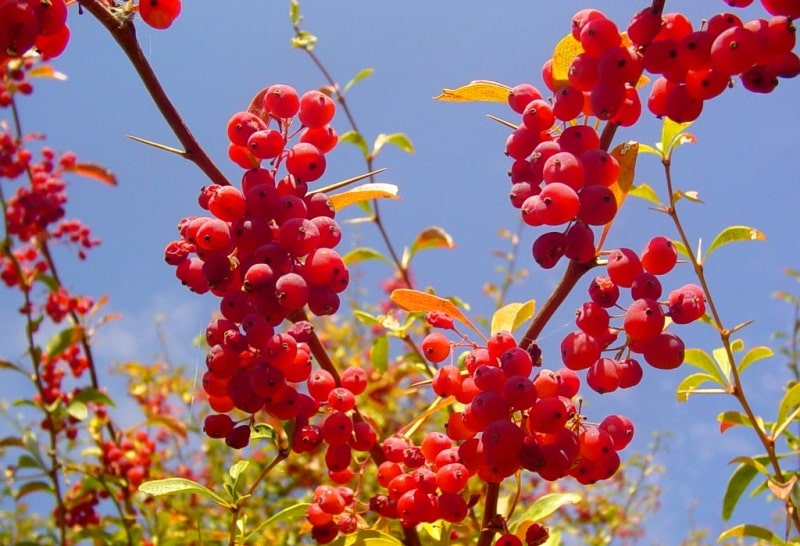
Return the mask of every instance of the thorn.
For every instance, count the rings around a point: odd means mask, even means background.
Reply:
[[[186,158],[187,154],[185,151],[172,147],[152,141],[131,135],[126,135],[126,137],[137,142],[151,146],[155,148],[159,149],[179,155]]]

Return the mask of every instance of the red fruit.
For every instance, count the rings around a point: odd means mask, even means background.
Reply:
[[[660,282],[656,276],[647,272],[643,272],[636,276],[631,287],[631,297],[634,299],[647,298],[657,300],[661,297],[662,291],[662,287]]]
[[[179,15],[181,11],[181,0],[143,0],[139,2],[139,13],[143,20],[150,26],[157,29],[167,29]]]
[[[286,159],[286,168],[289,173],[304,182],[312,182],[317,180],[324,174],[326,167],[326,160],[324,154],[312,144],[305,142],[299,142],[289,149]]]
[[[264,98],[264,106],[274,118],[291,118],[296,115],[299,109],[299,97],[297,92],[292,86],[281,84],[276,84],[269,87]]]
[[[234,449],[241,449],[245,447],[249,444],[250,434],[250,428],[249,424],[244,424],[233,427],[228,433],[225,438],[225,441],[228,446]]]
[[[574,189],[566,184],[558,182],[553,182],[545,186],[539,194],[539,205],[536,210],[536,215],[544,224],[553,226],[565,223],[572,219],[577,215],[580,208],[580,200],[578,195]]]
[[[761,0],[763,7],[772,15],[782,15],[794,19],[800,18],[800,2],[797,0]]]
[[[0,60],[9,56],[21,56],[34,45],[39,29],[39,23],[34,10],[27,1],[6,1],[0,4]]]
[[[666,330],[654,338],[648,341],[644,347],[643,355],[648,364],[659,369],[673,369],[678,367],[683,363],[684,357],[684,343],[677,335]]]
[[[547,397],[538,399],[531,408],[528,423],[530,430],[536,432],[552,434],[556,433],[564,428],[569,418],[566,406],[560,397]]]
[[[500,535],[494,543],[494,546],[523,546],[523,541],[512,533],[505,533]]]
[[[589,292],[590,298],[604,308],[609,308],[615,305],[619,297],[619,288],[609,277],[596,277],[592,282],[589,288]]]
[[[449,356],[451,351],[451,346],[448,338],[439,332],[432,332],[425,337],[422,342],[422,351],[428,361],[435,363],[441,362]]]
[[[211,438],[225,438],[230,433],[234,426],[234,422],[227,414],[212,414],[205,417],[203,431]]]
[[[300,99],[298,117],[300,121],[304,126],[313,128],[317,127],[321,127],[331,122],[335,114],[335,103],[329,96],[319,91],[314,90],[304,93]]]
[[[592,389],[601,394],[612,392],[619,388],[619,378],[616,360],[608,358],[600,358],[588,369],[586,377],[586,382]]]
[[[566,246],[566,236],[561,232],[548,232],[539,236],[534,242],[532,248],[532,254],[534,259],[541,268],[548,269],[554,267],[565,252]]]
[[[554,93],[553,115],[559,120],[564,121],[569,121],[577,118],[582,112],[584,108],[584,93],[570,85],[566,85]]]
[[[581,27],[580,34],[580,41],[587,54],[599,58],[608,50],[619,46],[622,40],[616,24],[612,20],[605,18],[598,17],[589,20]]]
[[[595,184],[583,187],[579,194],[579,208],[577,216],[578,220],[590,225],[604,225],[613,220],[618,209],[618,204],[615,196],[610,188],[602,185]]]
[[[564,254],[567,258],[572,259],[580,263],[590,263],[596,256],[594,237],[594,233],[590,227],[586,224],[581,222],[575,222],[569,229],[566,234],[565,241]]]
[[[525,110],[525,108],[532,100],[541,99],[542,96],[538,89],[532,85],[528,84],[520,84],[510,89],[508,96],[508,104],[515,113],[522,114]]]
[[[758,43],[753,32],[743,27],[734,26],[724,31],[717,36],[711,46],[711,66],[723,73],[730,75],[740,74],[753,65],[758,54]]]
[[[649,241],[642,252],[641,257],[641,263],[644,269],[648,272],[655,275],[660,275],[668,273],[676,265],[678,254],[677,249],[670,239],[662,236],[656,236]]]
[[[653,338],[659,334],[663,330],[665,322],[665,316],[660,304],[654,299],[636,299],[628,308],[625,314],[623,326],[626,333],[633,341],[645,341]]]
[[[615,450],[619,451],[623,449],[629,444],[633,437],[634,433],[634,426],[630,419],[621,415],[612,414],[603,419],[598,428],[605,431],[611,436]]]
[[[574,331],[567,334],[561,342],[561,351],[562,361],[565,366],[573,370],[580,370],[590,367],[600,356],[602,348],[597,339],[583,331]]]
[[[617,362],[617,371],[619,379],[619,388],[629,388],[639,384],[643,376],[643,371],[640,364],[635,359],[628,359]]]
[[[677,123],[684,123],[693,121],[697,119],[701,113],[703,108],[703,101],[695,98],[688,92],[686,85],[682,84],[675,87],[667,94],[664,106],[664,114]]]
[[[688,284],[671,292],[668,299],[669,314],[673,322],[677,324],[688,324],[702,317],[705,312],[705,299],[703,291],[699,286],[692,284]]]
[[[552,126],[555,120],[552,108],[549,103],[541,99],[535,99],[527,104],[522,115],[522,121],[526,128],[537,134],[543,131],[549,130]]]
[[[632,284],[637,275],[643,272],[642,265],[638,256],[634,251],[628,248],[621,248],[610,252],[607,265],[607,272],[612,281],[619,286],[629,288]]]
[[[639,45],[649,44],[658,34],[661,30],[662,19],[659,13],[655,11],[652,7],[648,6],[633,15],[632,19],[628,26],[627,30],[628,36],[634,44]]]

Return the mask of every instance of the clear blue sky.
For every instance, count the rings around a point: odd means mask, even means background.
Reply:
[[[406,132],[416,147],[413,156],[388,147],[378,165],[389,169],[380,180],[398,184],[402,200],[381,206],[397,245],[409,244],[417,232],[430,225],[440,225],[455,238],[457,249],[421,255],[413,271],[419,284],[468,300],[477,314],[488,314],[490,303],[480,292],[497,264],[490,251],[503,245],[496,229],[517,227],[517,213],[508,203],[507,158],[502,154],[507,130],[484,117],[487,113],[514,120],[511,110],[496,104],[444,104],[431,100],[444,87],[455,87],[474,79],[541,85],[540,68],[555,43],[568,31],[571,14],[587,4],[604,10],[624,28],[634,7],[624,2],[555,3],[426,1],[388,2],[304,0],[304,27],[319,37],[318,54],[341,84],[367,66],[376,72],[352,90],[348,100],[368,141],[379,133]],[[177,144],[117,46],[88,14],[79,16],[73,7],[68,18],[74,35],[66,53],[54,65],[69,76],[68,82],[38,82],[34,96],[20,101],[24,130],[47,133],[52,148],[75,150],[81,159],[100,162],[118,174],[119,186],[113,189],[82,178],[71,183],[69,215],[84,219],[104,241],[87,262],[65,272],[74,290],[111,296],[110,308],[125,317],[101,334],[99,349],[108,362],[148,358],[158,352],[153,319],[163,313],[173,358],[202,364],[202,356],[189,342],[205,325],[216,303],[186,292],[162,260],[163,245],[175,237],[178,219],[195,213],[198,188],[208,182],[192,164],[124,138],[127,133],[171,145]],[[690,236],[709,242],[720,229],[731,224],[749,224],[766,232],[767,241],[724,247],[707,266],[714,293],[729,326],[753,318],[756,322],[741,334],[748,346],[767,344],[773,331],[791,328],[792,309],[771,299],[772,291],[798,289],[781,271],[784,266],[799,268],[797,247],[800,157],[798,81],[783,81],[771,96],[755,96],[737,87],[710,103],[692,130],[699,143],[677,151],[674,174],[678,188],[698,191],[706,205],[684,206]],[[225,124],[232,113],[245,108],[256,91],[272,83],[288,83],[303,91],[320,86],[324,80],[303,52],[289,47],[288,2],[206,0],[184,3],[183,13],[168,32],[139,27],[141,43],[171,97],[202,144],[232,179],[240,170],[227,162]],[[735,455],[758,452],[749,433],[735,430],[720,437],[715,419],[733,400],[694,398],[684,405],[675,402],[674,389],[688,368],[668,373],[648,369],[641,387],[620,395],[587,398],[586,408],[598,417],[614,411],[632,416],[637,424],[637,439],[629,451],[645,449],[650,431],[672,431],[668,449],[658,460],[667,467],[662,511],[650,521],[647,543],[675,544],[687,534],[689,511],[698,526],[712,528],[712,539],[722,528],[719,501],[730,471],[727,462]],[[639,248],[654,234],[674,235],[668,223],[639,200],[627,201],[608,245]],[[787,374],[780,358],[752,367],[749,379],[758,408],[773,412]],[[544,300],[562,270],[540,271],[527,254],[537,231],[529,228],[523,238],[523,264],[532,271],[525,285],[514,288],[511,298]],[[572,310],[583,301],[588,278],[543,334],[546,366],[561,367],[555,347],[570,327]],[[364,169],[356,149],[343,144],[328,157],[328,182],[360,174]],[[724,2],[669,1],[666,9],[686,12],[695,23],[727,8]],[[620,132],[617,138],[656,142],[661,125],[646,115],[638,127]],[[664,184],[655,158],[643,156],[636,179],[660,188]],[[681,329],[689,346],[716,347],[710,330],[700,324]],[[769,509],[759,500],[734,513],[734,521],[770,521]],[[343,247],[379,243],[369,227],[347,228]],[[377,295],[377,280],[386,270],[369,266],[363,286]],[[8,292],[1,293],[3,320],[16,321]],[[675,288],[690,278],[686,265],[666,282]],[[1,353],[21,350],[8,338]],[[750,8],[740,13],[743,20],[761,12]]]

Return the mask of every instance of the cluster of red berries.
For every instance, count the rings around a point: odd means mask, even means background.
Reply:
[[[541,524],[537,523],[533,523],[525,530],[525,538],[522,539],[511,533],[505,533],[499,536],[493,546],[540,546],[546,543],[550,536],[549,530]]]
[[[592,226],[601,226],[611,221],[617,213],[617,201],[611,187],[616,182],[620,169],[617,158],[600,148],[600,140],[595,130],[587,125],[568,126],[555,138],[551,136],[550,130],[555,122],[553,110],[549,103],[540,98],[526,102],[529,97],[540,95],[534,86],[523,84],[512,89],[509,99],[512,108],[522,112],[522,125],[509,136],[506,145],[506,153],[514,159],[510,172],[511,182],[510,198],[513,206],[519,209],[525,223],[532,226],[556,226],[567,225],[566,229],[544,233],[533,243],[532,252],[535,260],[542,268],[553,268],[563,256],[586,264],[595,258],[595,239]]]
[[[103,443],[101,459],[103,466],[101,472],[105,475],[112,476],[124,479],[129,492],[135,492],[141,484],[149,475],[153,455],[156,451],[155,443],[144,430],[137,430],[134,434],[121,440],[119,444],[109,441]],[[124,494],[120,492],[120,498]]]
[[[181,0],[140,0],[138,6],[138,10],[142,20],[150,26],[157,29],[165,29],[169,27],[179,15],[181,11]]]
[[[4,67],[9,59],[20,57],[34,47],[45,57],[54,57],[62,53],[68,42],[70,34],[67,24],[67,9],[66,0],[0,0],[0,67]]]
[[[312,502],[307,510],[306,519],[312,526],[311,535],[318,544],[327,544],[333,541],[339,534],[351,534],[356,532],[358,528],[358,517],[355,511],[354,492],[351,488],[343,485],[336,486],[320,485],[315,488],[313,495]]]
[[[325,154],[336,145],[338,138],[330,125],[336,106],[330,97],[316,90],[300,95],[288,85],[273,85],[264,91],[251,109],[233,115],[227,126],[230,159],[245,169],[240,187],[215,185],[202,189],[199,202],[212,216],[184,218],[178,227],[182,239],[169,243],[164,254],[167,262],[176,267],[176,276],[195,293],[210,292],[219,298],[222,318],[212,321],[205,334],[210,347],[203,384],[212,409],[219,414],[206,420],[206,432],[214,438],[225,438],[231,447],[243,448],[249,440],[249,423],[236,424],[226,413],[236,408],[251,415],[263,409],[281,419],[313,414],[319,401],[298,392],[295,386],[308,380],[312,371],[311,354],[301,327],[286,333],[276,333],[276,327],[290,315],[307,307],[316,316],[335,314],[340,305],[339,294],[349,285],[349,272],[341,256],[334,249],[342,237],[331,200],[322,192],[309,191],[308,184],[321,178],[326,168]],[[279,178],[282,167],[287,173]]]
[[[647,72],[659,76],[654,82],[647,102],[649,110],[657,116],[666,116],[678,122],[686,122],[696,120],[702,111],[704,102],[719,95],[732,85],[731,78],[738,75],[744,88],[752,92],[769,93],[778,85],[778,78],[792,78],[800,74],[800,57],[792,51],[796,43],[796,29],[792,20],[800,15],[800,4],[779,6],[763,1],[764,7],[774,16],[769,19],[755,19],[745,23],[733,13],[719,13],[708,19],[701,29],[695,30],[688,18],[679,13],[664,14],[661,18],[648,7],[635,14],[628,28],[628,37],[641,52],[641,63]],[[731,5],[741,5],[741,2],[727,2]]]
[[[599,276],[592,280],[589,289],[590,300],[584,303],[576,313],[577,330],[566,335],[561,344],[562,361],[571,370],[587,370],[586,382],[597,392],[603,393],[634,386],[641,380],[643,372],[640,363],[634,358],[620,358],[624,352],[641,354],[647,363],[658,369],[673,369],[683,364],[684,344],[676,334],[664,329],[668,318],[675,324],[687,324],[699,319],[705,312],[705,302],[703,290],[695,284],[688,284],[670,292],[665,302],[661,302],[662,286],[658,276],[668,273],[677,262],[677,251],[669,239],[659,236],[650,240],[640,256],[628,247],[609,252],[605,276]],[[615,349],[616,357],[604,357],[603,353],[616,340],[621,332],[626,336],[622,346]],[[632,301],[626,309],[619,306],[620,288],[629,288]],[[609,311],[618,307],[623,313],[621,326],[611,326],[612,315]]]
[[[100,493],[95,489],[85,487],[83,482],[78,481],[67,491],[62,503],[54,509],[54,518],[57,525],[84,527],[96,525],[100,524],[100,516],[96,510],[100,500]]]

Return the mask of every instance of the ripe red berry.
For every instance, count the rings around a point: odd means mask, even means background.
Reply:
[[[317,90],[313,90],[305,93],[300,98],[298,117],[300,121],[304,126],[313,128],[317,127],[321,127],[331,122],[335,113],[335,104],[329,96]]]
[[[648,341],[644,347],[643,355],[648,364],[659,369],[673,369],[678,367],[683,363],[684,357],[684,342],[675,334],[669,331],[665,331],[654,338]]]
[[[139,2],[139,13],[143,20],[150,26],[157,29],[165,29],[170,27],[173,22],[179,15],[181,11],[181,0],[143,0]]]
[[[451,351],[451,346],[447,337],[443,334],[439,332],[433,332],[425,336],[422,342],[422,351],[428,361],[435,363],[441,362],[449,356]]]

